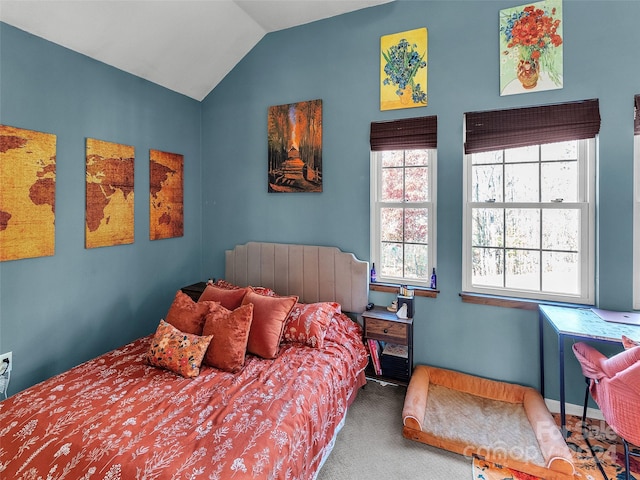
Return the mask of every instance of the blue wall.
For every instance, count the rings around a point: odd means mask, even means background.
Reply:
[[[13,393],[79,363],[152,331],[165,313],[177,288],[200,279],[201,230],[200,151],[200,103],[4,24],[0,22],[0,124],[57,134],[56,235],[55,256],[0,262],[0,352],[13,351],[14,366],[9,393]],[[135,146],[135,241],[132,245],[84,249],[85,193],[85,141],[87,137]],[[183,238],[149,241],[149,148],[184,154],[185,176],[185,234]]]
[[[437,299],[418,298],[415,325],[415,360],[420,362],[539,387],[537,313],[523,310],[465,304],[460,301],[462,233],[462,121],[464,112],[600,98],[602,120],[600,140],[598,255],[600,305],[604,308],[631,309],[633,95],[640,92],[640,67],[633,50],[640,42],[640,32],[633,24],[640,15],[640,2],[564,1],[564,89],[503,97],[499,96],[498,10],[523,4],[511,1],[459,1],[400,1],[267,35],[203,101],[203,226],[205,271],[221,274],[223,258],[215,252],[249,240],[278,241],[336,245],[364,259],[369,259],[369,126],[372,121],[427,115],[438,116],[438,264],[440,294]],[[269,106],[315,99],[323,99],[323,194],[267,194],[266,164],[267,144],[267,110]],[[380,112],[379,107],[379,44],[381,35],[427,26],[429,38],[428,107]],[[556,338],[547,330],[547,396],[558,399]],[[573,355],[567,354],[569,401],[581,404],[584,384]],[[372,301],[388,304],[392,297],[373,292]]]
[[[460,301],[462,233],[462,117],[464,112],[600,98],[601,116],[598,224],[599,303],[602,308],[631,309],[633,95],[639,93],[640,68],[634,50],[640,43],[640,33],[633,23],[640,15],[639,1],[564,1],[564,89],[503,97],[498,94],[498,11],[522,1],[400,1],[267,35],[201,103],[182,96],[0,23],[0,123],[57,134],[56,256],[0,263],[0,352],[13,350],[15,365],[11,393],[154,329],[179,286],[207,277],[223,275],[223,250],[251,240],[334,245],[369,259],[369,126],[372,121],[426,115],[438,115],[438,264],[440,295],[435,299],[418,298],[415,325],[415,360],[497,379],[539,386],[537,313],[523,310],[465,304]],[[136,146],[136,239],[133,245],[84,250],[84,143],[86,136]],[[324,129],[323,164],[324,192],[315,194],[268,194],[266,170],[268,106],[322,98]],[[429,32],[429,105],[422,109],[379,111],[379,36],[426,26]],[[148,240],[148,148],[177,152],[185,155],[185,237],[152,242]],[[555,336],[547,328],[547,396],[558,399]],[[580,404],[584,385],[574,358],[567,354],[568,400]],[[388,304],[390,295],[372,293],[371,300]]]

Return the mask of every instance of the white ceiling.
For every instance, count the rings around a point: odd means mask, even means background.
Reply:
[[[0,20],[6,23],[197,100],[202,100],[249,51],[268,33],[388,2],[393,0],[0,0]]]

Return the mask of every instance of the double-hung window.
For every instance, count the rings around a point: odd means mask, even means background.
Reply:
[[[543,300],[593,304],[595,295],[595,170],[596,138],[600,124],[598,100],[497,111],[465,113],[464,197],[463,228],[463,291],[475,293]]]
[[[437,121],[435,116],[371,123],[371,260],[375,265],[379,282],[430,287],[430,276],[435,265],[436,247],[435,235],[436,225],[436,163]]]
[[[640,309],[640,95],[635,95],[634,100],[634,200],[633,213],[634,217],[633,236],[633,309]]]

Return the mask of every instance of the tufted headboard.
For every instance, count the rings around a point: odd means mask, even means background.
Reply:
[[[225,252],[225,280],[237,285],[244,286],[248,285],[269,287],[281,295],[298,295],[301,303],[312,303],[326,301],[334,301],[340,303],[344,312],[362,313],[368,301],[369,262],[359,260],[351,253],[346,253],[334,247],[254,242],[243,244]]]

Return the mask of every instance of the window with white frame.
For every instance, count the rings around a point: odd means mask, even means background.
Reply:
[[[637,310],[640,309],[640,95],[635,95],[634,100],[634,187],[633,226],[633,308]]]
[[[593,101],[502,111],[465,114],[464,202],[463,223],[463,290],[467,292],[543,300],[593,304],[595,288],[595,169],[596,137],[600,122],[598,102]],[[568,122],[573,128],[562,131]]]
[[[436,117],[422,117],[395,121],[371,123],[371,260],[375,264],[378,282],[429,287],[432,270],[435,266],[436,244],[435,238],[436,217]]]

